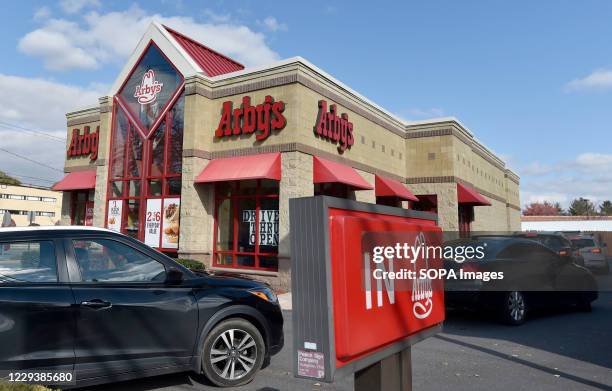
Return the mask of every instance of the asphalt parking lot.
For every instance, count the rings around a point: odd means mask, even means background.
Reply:
[[[413,387],[414,391],[473,390],[612,390],[612,289],[607,289],[593,304],[593,312],[587,313],[559,310],[536,314],[524,325],[516,327],[502,325],[483,315],[450,312],[447,316],[444,332],[435,337],[417,344],[413,349]],[[353,390],[352,378],[342,379],[332,385],[293,378],[291,371],[291,346],[287,345],[282,352],[273,358],[270,366],[262,371],[250,385],[228,390],[284,391],[289,390]],[[175,374],[97,387],[94,390],[147,391],[215,390],[202,377],[185,374]],[[291,341],[291,313],[286,311],[284,316],[287,321],[285,332],[286,341]],[[612,287],[612,275],[599,278],[601,286]]]

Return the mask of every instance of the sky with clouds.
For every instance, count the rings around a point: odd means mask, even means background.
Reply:
[[[521,176],[522,204],[538,200],[558,201],[566,206],[574,197],[583,196],[598,202],[612,197],[612,50],[608,40],[612,35],[612,2],[601,0],[544,2],[522,1],[482,1],[376,2],[338,2],[314,0],[305,2],[150,0],[143,2],[87,0],[33,1],[8,3],[3,8],[0,72],[0,169],[19,176],[24,182],[48,185],[62,176],[65,130],[65,112],[95,103],[107,90],[150,22],[155,19],[251,67],[299,54],[398,116],[411,120],[454,115]],[[44,163],[39,165],[4,151]]]

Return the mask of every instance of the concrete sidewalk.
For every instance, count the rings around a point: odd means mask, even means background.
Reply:
[[[291,292],[290,292],[278,295],[278,299],[282,310],[292,310],[292,297]]]

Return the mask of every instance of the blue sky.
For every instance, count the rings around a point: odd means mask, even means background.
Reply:
[[[23,131],[10,130],[6,123],[65,136],[63,113],[76,105],[92,104],[113,81],[150,19],[158,19],[251,66],[299,54],[390,111],[408,120],[454,115],[487,146],[503,157],[522,178],[522,202],[545,199],[566,203],[579,195],[599,201],[612,198],[612,45],[612,1],[443,1],[375,2],[362,2],[158,1],[137,2],[81,0],[66,0],[58,2],[15,2],[5,5],[0,48],[4,54],[0,66],[0,130],[9,137],[0,137],[0,147],[31,155],[61,171],[64,153],[60,143],[50,140],[45,146]],[[0,167],[12,173],[50,180],[61,178],[61,173],[0,153]]]

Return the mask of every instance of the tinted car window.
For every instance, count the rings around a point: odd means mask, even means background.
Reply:
[[[155,260],[125,244],[113,240],[103,239],[84,239],[73,241],[75,253],[84,282],[140,282],[165,281],[165,273],[164,265]]]
[[[46,283],[58,281],[57,272],[57,266],[55,252],[55,247],[52,241],[30,241],[24,242],[0,243],[0,283],[15,282],[23,282]]]
[[[550,250],[536,244],[522,242],[520,243],[514,243],[506,247],[506,248],[499,252],[498,257],[505,259],[511,259],[529,261],[535,261],[543,259],[550,256],[551,254]]]
[[[574,239],[576,240],[572,240],[572,242],[574,246],[579,248],[590,247],[594,247],[596,246],[593,240],[591,239]]]

